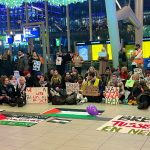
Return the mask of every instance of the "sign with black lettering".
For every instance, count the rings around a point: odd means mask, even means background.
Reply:
[[[83,91],[83,95],[86,96],[100,96],[99,90],[98,87],[91,85],[90,86],[86,86],[85,90]]]
[[[74,83],[66,82],[66,91],[68,95],[72,94],[74,92],[78,93],[79,91],[79,84],[78,83]]]

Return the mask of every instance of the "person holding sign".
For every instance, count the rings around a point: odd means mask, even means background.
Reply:
[[[87,97],[88,98],[88,102],[100,102],[102,101],[102,97],[101,93],[104,91],[101,91],[101,80],[96,77],[94,71],[93,73],[89,73],[89,74],[86,81],[84,82],[83,83],[81,90],[83,93],[83,95]]]
[[[16,90],[16,95],[18,107],[24,107],[22,106],[26,105],[26,81],[25,77],[21,76],[19,79],[19,80]]]
[[[97,70],[92,66],[91,65],[85,75],[85,80],[88,76],[90,72],[91,73],[94,72],[96,77],[100,78],[99,77]]]
[[[109,81],[107,86],[118,87],[119,87],[119,97],[120,103],[123,103],[123,101],[125,98],[125,91],[123,82],[118,78],[119,76],[117,72],[114,72],[112,75],[112,77],[110,81]]]
[[[100,60],[99,68],[99,74],[101,75],[105,73],[106,69],[108,66],[108,54],[105,48],[103,46],[102,50],[103,51],[99,53],[99,62]]]
[[[54,70],[54,73],[52,78],[51,79],[50,84],[53,89],[57,91],[59,91],[62,86],[62,78],[60,74],[59,74],[57,70]]]
[[[38,83],[37,83],[36,87],[47,87],[48,89],[48,98],[49,102],[48,100],[49,103],[51,98],[50,89],[51,89],[50,84],[46,81],[46,77],[42,74],[39,79]]]
[[[65,67],[63,58],[63,54],[60,50],[57,54],[56,52],[56,67],[57,69],[59,74],[62,75],[63,75],[65,71]]]

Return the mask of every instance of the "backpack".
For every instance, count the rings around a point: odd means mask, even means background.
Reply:
[[[73,92],[75,93],[73,93],[66,98],[66,104],[71,105],[76,105],[77,103],[77,93]]]
[[[63,90],[61,90],[58,94],[58,92],[51,88],[50,92],[51,94],[52,99],[51,97],[52,105],[64,105],[66,100],[66,92]]]
[[[65,98],[63,96],[59,96],[55,95],[57,96],[53,96],[51,102],[52,100],[52,105],[64,105],[65,103]]]

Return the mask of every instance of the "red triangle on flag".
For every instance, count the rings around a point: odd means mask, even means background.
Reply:
[[[51,109],[41,114],[55,114],[61,112],[61,110],[54,108],[55,109]]]
[[[0,115],[0,120],[2,120],[6,119],[6,116],[5,116],[1,114]]]

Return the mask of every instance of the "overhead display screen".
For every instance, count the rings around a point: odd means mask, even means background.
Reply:
[[[103,44],[95,44],[97,45],[92,45],[92,60],[98,60],[99,56],[99,54],[102,50],[103,46]]]
[[[22,40],[23,36],[20,34],[16,34],[14,37],[14,42],[16,43],[20,43]]]
[[[78,52],[81,57],[82,57],[84,61],[88,61],[89,60],[88,55],[88,46],[86,45],[82,45],[84,46],[77,46]]]
[[[40,36],[40,27],[30,27],[28,28],[24,28],[23,33],[25,38],[39,38]]]

